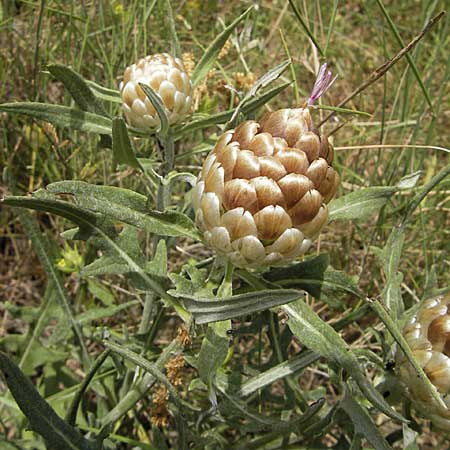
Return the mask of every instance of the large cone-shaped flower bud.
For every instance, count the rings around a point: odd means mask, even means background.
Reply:
[[[397,350],[396,361],[396,367],[401,380],[408,389],[412,403],[420,414],[434,422],[437,426],[450,430],[450,369],[450,295],[438,297],[425,301],[416,314],[403,330],[403,335],[410,347],[416,360],[423,370],[447,406],[447,409],[440,406],[430,393],[424,389],[418,378],[416,371],[406,358],[401,350]]]
[[[206,242],[220,254],[228,256],[237,267],[253,267],[285,264],[307,251],[311,244],[327,221],[328,215],[327,204],[335,194],[339,183],[338,175],[331,165],[333,158],[333,148],[325,136],[320,136],[314,128],[307,108],[284,109],[265,115],[260,123],[249,121],[240,124],[236,129],[225,132],[218,140],[213,150],[206,160],[193,193],[193,202],[198,226],[203,229]]]
[[[129,124],[133,127],[141,129],[153,129],[159,126],[160,121],[156,110],[139,85],[141,83],[150,86],[160,97],[165,107],[170,125],[178,122],[187,114],[191,106],[192,90],[192,85],[181,60],[165,53],[148,56],[139,60],[137,64],[133,64],[126,69],[120,87],[121,96],[123,101],[122,108]]]

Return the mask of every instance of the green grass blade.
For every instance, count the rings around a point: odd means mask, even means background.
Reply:
[[[84,337],[80,326],[73,315],[70,301],[60,273],[57,272],[54,261],[48,251],[47,245],[45,243],[36,220],[28,211],[19,210],[18,214],[27,234],[31,241],[38,257],[44,268],[50,281],[58,293],[56,298],[65,314],[69,320],[81,349],[85,366],[89,366],[90,360],[89,355],[84,341]],[[7,203],[5,198],[5,204]]]
[[[409,53],[406,53],[406,57],[409,64],[420,87],[432,112],[433,110],[432,101],[419,73],[416,65],[412,57]],[[389,26],[401,48],[405,48],[405,44],[396,26],[390,16],[387,10],[381,0],[376,0],[381,10],[387,21]]]
[[[321,56],[324,56],[324,53],[315,37],[302,17],[294,1],[295,0],[289,0],[289,3],[295,15],[301,26],[313,43],[319,52]]]

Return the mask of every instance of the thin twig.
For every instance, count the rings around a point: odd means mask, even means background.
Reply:
[[[419,34],[405,47],[399,51],[395,57],[387,61],[380,66],[370,75],[368,79],[364,82],[342,101],[336,107],[342,107],[357,95],[363,91],[381,77],[395,64],[404,56],[414,48],[417,44],[434,25],[442,18],[446,11],[441,11],[440,13],[430,20]],[[336,114],[335,110],[319,123],[318,127],[322,126],[327,121]]]
[[[372,144],[368,145],[346,146],[333,147],[335,151],[343,150],[366,149],[392,148],[409,148],[428,149],[441,151],[445,152],[450,153],[450,149],[443,147],[431,145],[411,144]]]

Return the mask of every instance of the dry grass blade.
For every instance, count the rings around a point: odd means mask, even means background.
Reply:
[[[418,43],[434,26],[444,15],[446,11],[442,11],[428,22],[421,32],[405,47],[400,50],[395,57],[387,61],[375,70],[366,81],[365,81],[343,100],[337,105],[338,108],[342,107],[357,95],[362,92],[381,77],[404,56],[408,54]],[[318,125],[318,128],[335,115],[336,112],[332,112],[321,121]]]

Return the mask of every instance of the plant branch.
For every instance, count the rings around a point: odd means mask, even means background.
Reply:
[[[343,106],[356,96],[363,91],[380,78],[396,64],[401,58],[409,53],[418,43],[444,15],[446,11],[441,11],[440,13],[430,20],[419,34],[405,47],[398,52],[395,57],[387,61],[377,68],[369,77],[366,81],[365,81],[336,106],[339,108]],[[334,111],[324,118],[318,125],[318,127],[322,126],[327,121],[337,113]]]

